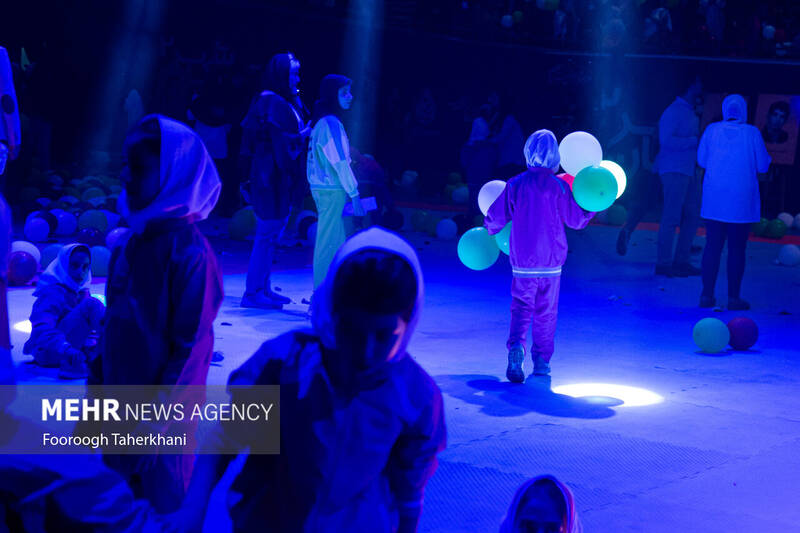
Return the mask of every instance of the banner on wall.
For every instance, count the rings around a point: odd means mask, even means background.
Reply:
[[[800,96],[790,95],[760,94],[753,124],[761,131],[766,147],[772,158],[773,163],[783,165],[794,165],[798,138],[798,110],[800,106]]]

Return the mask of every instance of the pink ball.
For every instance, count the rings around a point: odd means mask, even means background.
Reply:
[[[750,349],[756,342],[758,338],[758,328],[756,324],[752,319],[745,317],[737,317],[730,320],[727,325],[730,333],[730,345],[733,349],[742,351]]]

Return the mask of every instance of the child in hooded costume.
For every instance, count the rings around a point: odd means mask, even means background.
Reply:
[[[302,177],[302,166],[310,129],[305,123],[306,118],[305,109],[299,99],[296,86],[299,81],[300,63],[290,54],[279,54],[272,58],[267,71],[267,90],[261,93],[251,106],[242,124],[243,131],[241,149],[245,167],[249,169],[250,183],[250,197],[257,219],[256,233],[246,280],[246,289],[241,302],[241,306],[269,309],[279,309],[292,300],[273,291],[270,286],[270,277],[275,249],[279,238],[286,228],[292,205],[297,203],[298,192],[304,184]]]
[[[60,376],[64,378],[84,378],[88,376],[88,361],[93,341],[100,329],[105,307],[100,301],[90,295],[89,288],[91,281],[90,262],[90,248],[81,244],[71,244],[63,247],[40,277],[33,295],[36,299],[30,317],[32,328],[31,335],[23,348],[23,353],[33,355],[36,364],[48,367],[60,367]]]
[[[497,234],[512,220],[510,240],[510,261],[512,268],[512,293],[510,334],[507,342],[508,356],[507,379],[520,384],[525,378],[523,367],[527,331],[533,326],[532,354],[535,375],[549,375],[549,362],[553,354],[561,270],[566,259],[568,246],[564,226],[579,230],[586,227],[594,214],[585,211],[576,203],[568,186],[554,174],[560,163],[557,139],[550,130],[539,130],[528,138],[524,150],[528,166],[527,171],[509,180],[503,192],[490,207],[485,218],[485,224],[490,234]]]
[[[318,213],[317,231],[314,250],[313,273],[315,290],[322,284],[334,255],[347,238],[343,214],[343,209],[348,198],[352,200],[354,216],[364,216],[365,212],[361,204],[357,181],[351,167],[350,144],[339,114],[349,108],[353,99],[350,92],[351,80],[341,75],[327,75],[321,82],[319,100],[315,103],[313,125],[309,146],[307,169],[308,180]]]
[[[534,532],[561,533],[581,533],[583,530],[575,509],[573,495],[567,486],[552,476],[537,476],[524,483],[517,491],[501,526],[500,533],[523,533]]]
[[[423,300],[423,278],[415,252],[401,237],[374,227],[355,235],[340,248],[322,285],[315,294],[312,330],[289,332],[265,343],[252,357],[230,376],[229,385],[281,385],[281,455],[250,455],[233,487],[244,497],[232,510],[235,531],[258,531],[267,526],[274,531],[336,531],[363,532],[415,531],[422,507],[424,488],[437,467],[436,455],[445,448],[446,433],[441,392],[435,383],[405,350],[419,318]],[[209,494],[232,457],[228,456],[201,455],[178,522],[193,531],[201,525]],[[245,448],[246,438],[217,432],[214,439],[225,439],[226,447]]]
[[[216,170],[201,140],[189,127],[161,116],[151,115],[143,119],[127,136],[124,151],[128,163],[122,173],[123,189],[119,199],[120,208],[132,231],[127,240],[112,252],[106,289],[107,312],[104,326],[101,361],[92,367],[91,383],[122,385],[205,385],[212,356],[214,336],[212,326],[223,297],[222,279],[214,251],[195,223],[207,217],[217,202],[221,186]],[[170,455],[160,454],[146,471],[136,468],[137,456],[106,456],[106,461],[128,477],[129,481],[162,512],[179,507],[190,477],[193,460],[192,455]]]

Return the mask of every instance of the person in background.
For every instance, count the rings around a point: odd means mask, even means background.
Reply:
[[[437,454],[445,448],[446,436],[442,397],[439,387],[406,350],[421,313],[424,293],[422,272],[414,249],[399,237],[380,228],[371,228],[353,236],[340,249],[313,300],[312,330],[294,330],[264,343],[258,351],[229,377],[229,386],[281,385],[281,455],[250,455],[232,488],[243,496],[231,511],[234,532],[263,530],[266,519],[275,531],[358,531],[407,533],[416,531],[423,506],[425,486],[437,468]],[[211,491],[233,458],[232,455],[199,455],[196,471],[182,509],[170,520],[184,531],[199,531]],[[249,434],[215,432],[207,444],[209,452],[224,442],[226,449],[246,448]]]
[[[552,476],[537,476],[525,482],[517,491],[500,528],[500,533],[582,533],[583,529],[576,510],[572,493],[566,485]]]
[[[354,216],[365,216],[356,179],[351,166],[350,144],[340,117],[352,105],[351,80],[336,74],[326,76],[321,82],[319,98],[315,104],[308,155],[307,172],[308,182],[317,208],[318,222],[314,251],[313,274],[315,289],[320,286],[326,275],[329,266],[336,252],[348,237],[342,212],[348,199],[352,202]]]
[[[30,318],[32,328],[30,337],[23,347],[23,353],[33,355],[35,362],[44,367],[59,367],[59,376],[66,379],[87,378],[89,371],[88,363],[93,357],[98,335],[105,310],[103,303],[90,295],[89,288],[91,281],[91,253],[87,246],[80,244],[65,245],[39,278],[34,294],[35,299]]]
[[[747,104],[742,96],[734,94],[726,97],[722,104],[723,120],[712,124],[706,129],[700,142],[697,158],[698,164],[704,169],[702,210],[701,215],[705,221],[707,241],[702,261],[702,292],[700,298],[700,307],[708,308],[717,305],[714,293],[722,252],[726,239],[728,243],[727,273],[728,283],[728,310],[748,310],[751,304],[741,298],[740,293],[745,267],[746,249],[751,223],[760,221],[760,201],[758,175],[766,173],[771,161],[760,131],[754,126],[747,124]]]
[[[655,275],[686,277],[700,274],[700,269],[690,264],[691,245],[699,224],[701,189],[700,179],[695,171],[699,136],[699,118],[695,113],[695,104],[702,91],[702,83],[697,77],[686,89],[662,114],[659,121],[659,136],[660,150],[657,161],[659,175],[663,186],[664,203],[661,222],[658,234],[657,256]],[[675,228],[680,226],[680,234],[675,247]]]
[[[508,223],[512,222],[510,237],[510,260],[512,269],[510,333],[507,341],[508,357],[507,378],[513,383],[522,383],[525,378],[523,366],[527,333],[533,324],[533,340],[531,353],[534,364],[533,375],[546,376],[550,373],[550,361],[554,351],[554,339],[557,320],[561,270],[566,260],[568,246],[564,226],[579,230],[586,227],[594,214],[583,210],[575,201],[568,186],[555,175],[560,163],[557,139],[550,130],[539,130],[529,137],[523,149],[529,169],[510,180],[500,195],[490,207],[485,218],[485,224],[490,235],[498,234]]]
[[[469,139],[461,149],[460,158],[462,167],[469,191],[468,215],[472,218],[479,213],[477,200],[479,191],[484,184],[492,179],[497,166],[498,156],[498,148],[495,142],[489,139],[489,127],[487,121],[482,117],[477,117],[473,122]]]
[[[206,218],[218,200],[221,184],[213,163],[198,135],[185,125],[158,115],[146,116],[128,135],[123,149],[126,165],[121,175],[123,190],[119,198],[120,211],[131,228],[131,234],[112,252],[106,289],[107,308],[102,337],[102,354],[91,367],[90,384],[117,385],[205,385],[214,345],[213,323],[223,299],[222,279],[214,251],[196,224]],[[191,475],[194,456],[160,454],[156,456],[108,455],[103,458],[127,479],[137,494],[148,499],[159,512],[173,511],[179,507]]]
[[[267,309],[280,309],[292,300],[271,289],[271,271],[276,246],[287,225],[292,206],[298,194],[295,190],[302,185],[302,167],[310,129],[304,118],[302,104],[299,100],[297,86],[300,80],[300,63],[291,53],[274,55],[267,68],[266,89],[255,99],[242,123],[243,133],[241,145],[242,165],[249,170],[250,185],[249,200],[252,204],[257,218],[256,233],[247,274],[245,291],[240,306]]]

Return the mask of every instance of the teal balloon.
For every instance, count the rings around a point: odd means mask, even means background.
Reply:
[[[55,244],[51,244],[47,246],[42,250],[41,255],[41,263],[42,268],[46,269],[49,265],[58,255],[63,246],[62,244],[57,243]]]
[[[594,212],[600,212],[610,207],[616,199],[618,188],[617,182],[612,172],[600,166],[592,166],[582,169],[575,177],[572,189],[575,200],[581,207],[587,211]]]
[[[768,223],[766,227],[764,232],[764,236],[773,239],[780,239],[785,236],[788,230],[787,225],[783,221],[778,219],[774,219]]]
[[[693,329],[693,339],[700,351],[707,353],[718,353],[724,350],[730,342],[730,332],[726,324],[720,320],[715,318],[704,318],[697,322]]]
[[[613,226],[621,226],[625,224],[627,217],[627,213],[625,207],[619,204],[615,204],[610,207],[607,211],[608,223]]]
[[[91,268],[93,276],[104,277],[108,277],[108,272],[111,253],[109,249],[103,246],[95,246],[90,249],[91,253]]]
[[[511,232],[512,222],[509,222],[501,231],[494,236],[497,245],[500,250],[507,255],[511,254],[510,253],[510,238]]]
[[[102,211],[91,209],[93,210],[88,210],[81,214],[78,220],[78,229],[91,228],[98,229],[101,233],[105,233],[108,228],[108,221],[106,216]]]
[[[457,248],[459,258],[464,265],[473,270],[485,270],[495,263],[499,255],[500,251],[494,238],[490,236],[486,228],[480,227],[469,229],[460,239]]]

